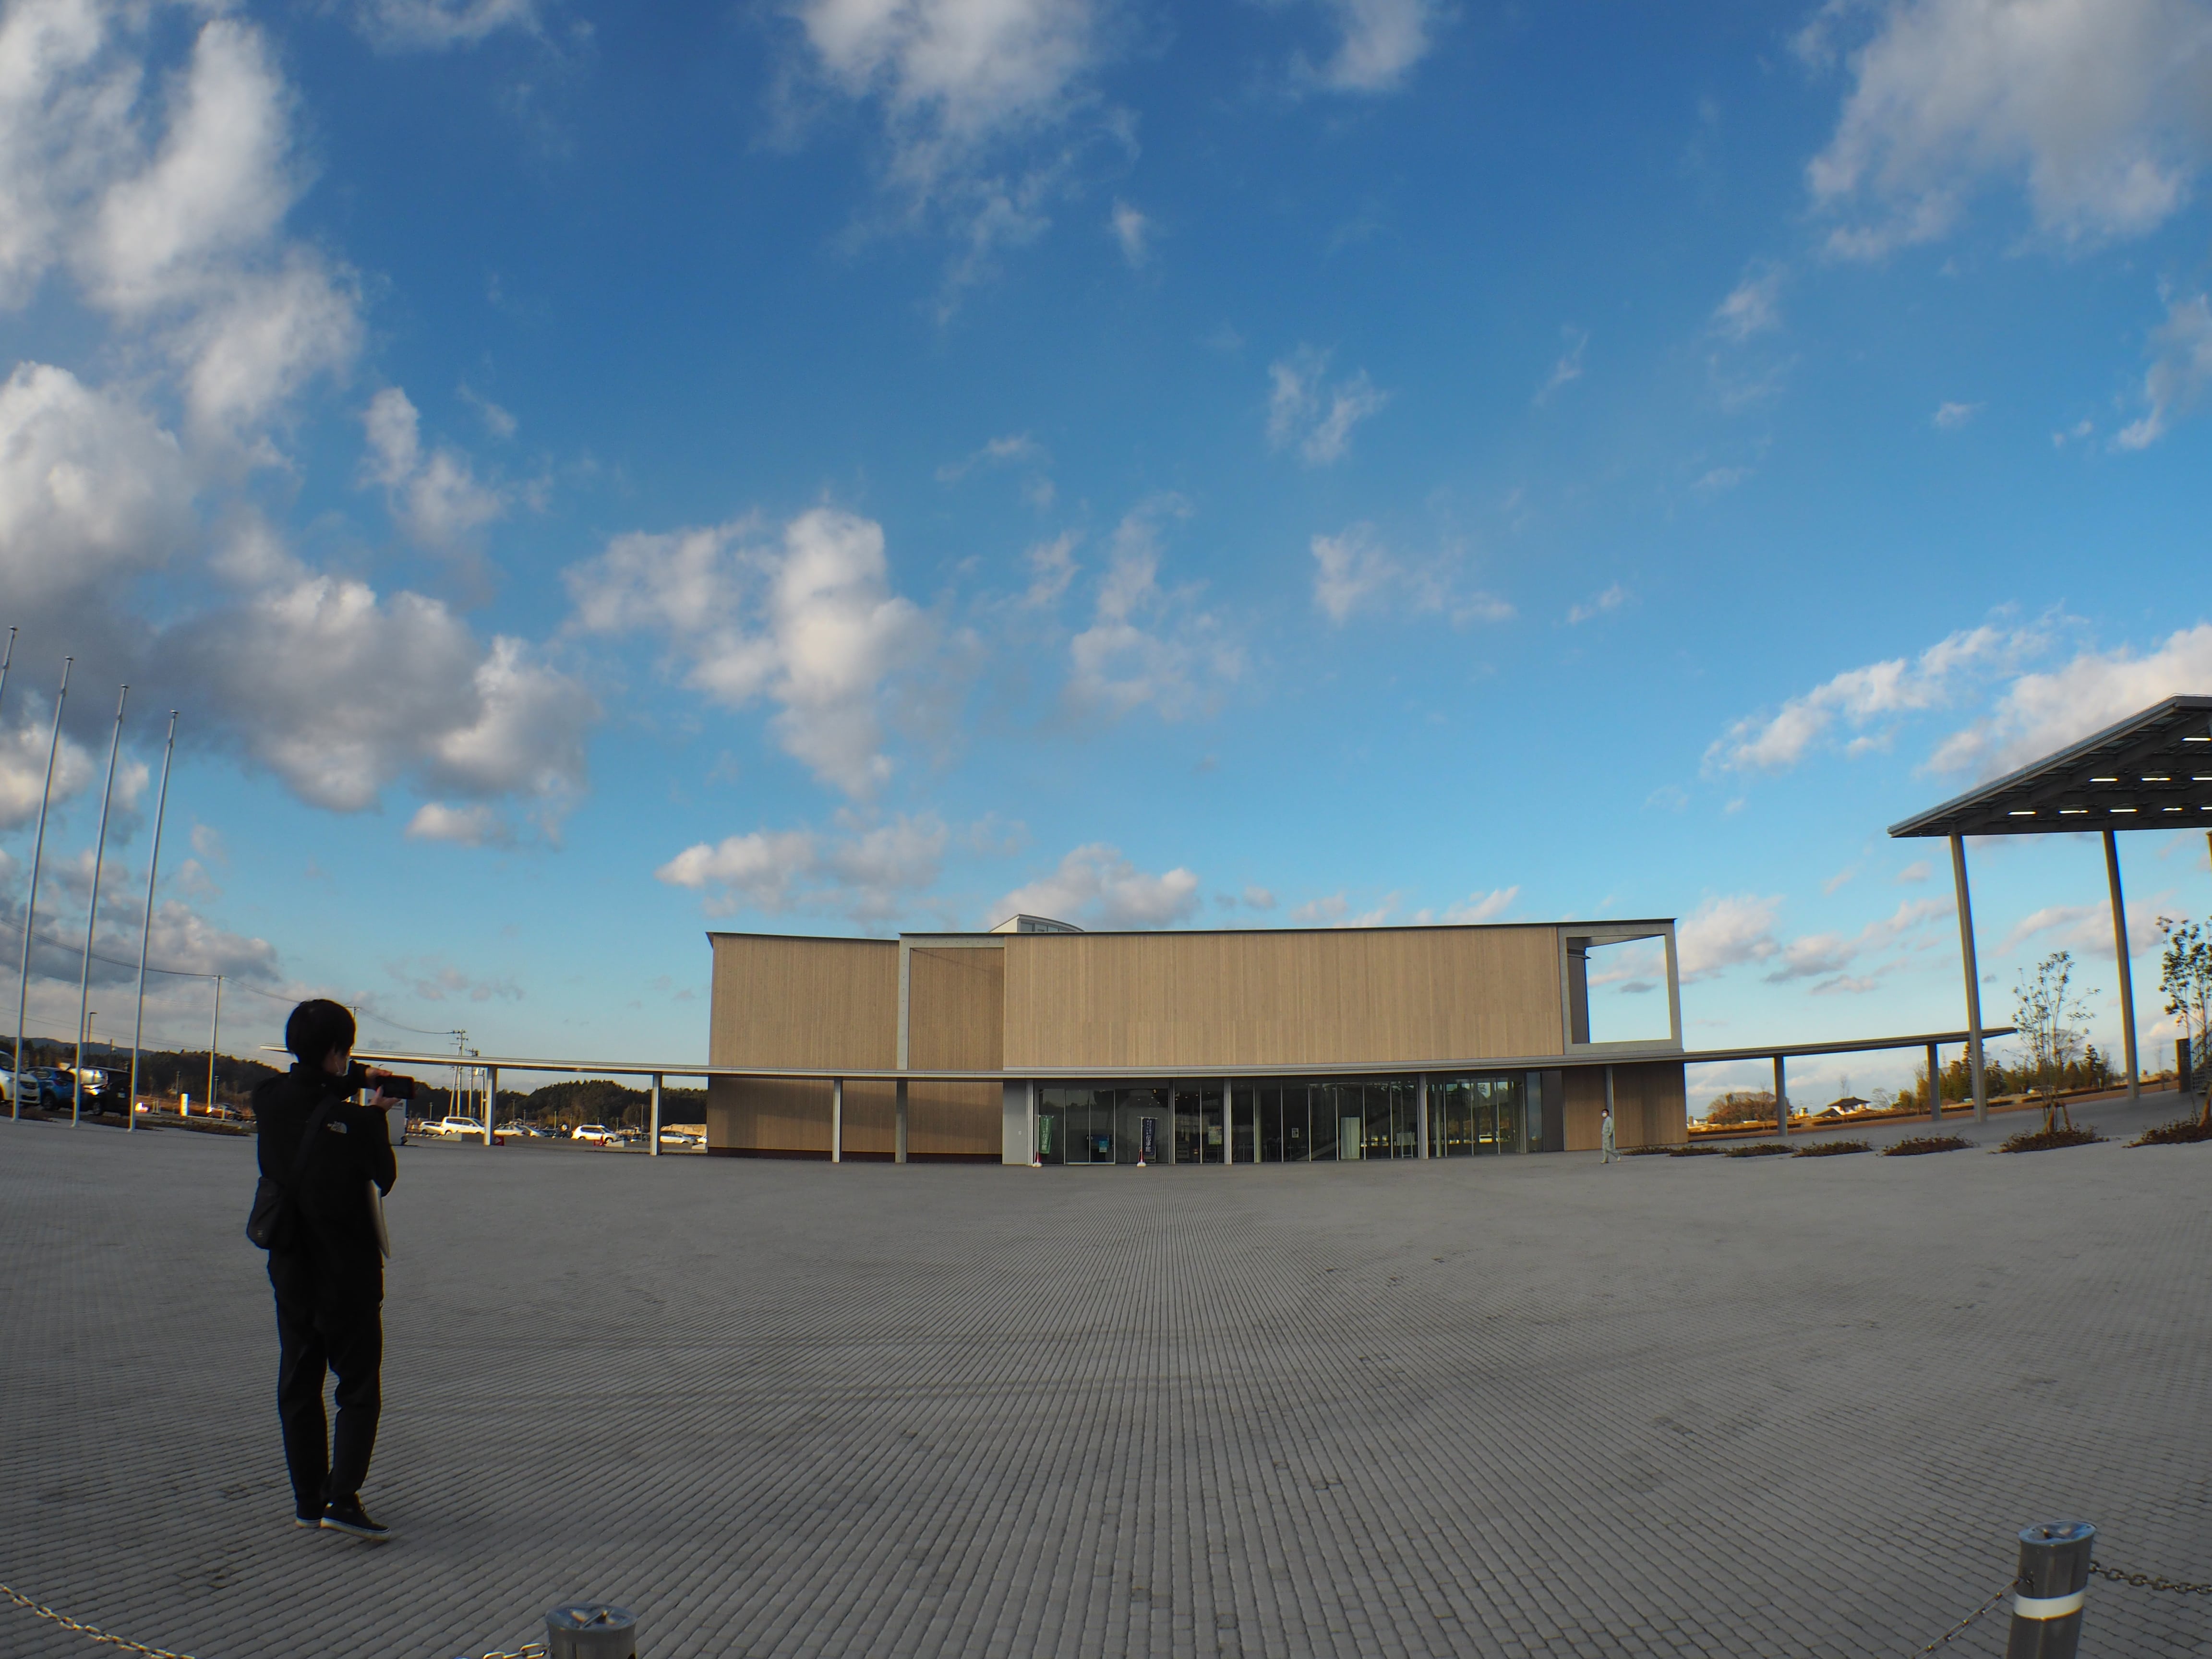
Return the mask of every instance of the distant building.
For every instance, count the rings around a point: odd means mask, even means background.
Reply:
[[[1619,1145],[1681,1144],[1686,1136],[1679,988],[1672,921],[1365,928],[1095,933],[1024,915],[984,933],[911,934],[880,940],[714,933],[710,1065],[817,1073],[813,1078],[713,1078],[707,1107],[708,1151],[723,1155],[800,1158],[831,1156],[832,1077],[842,1077],[842,1158],[1095,1164],[1346,1161],[1595,1149],[1610,1071]],[[1669,1036],[1636,1042],[1591,1042],[1589,952],[1639,939],[1662,944]],[[848,1077],[848,1073],[990,1073],[981,1080]]]

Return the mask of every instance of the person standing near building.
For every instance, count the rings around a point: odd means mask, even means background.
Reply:
[[[349,1012],[337,1002],[315,999],[298,1005],[287,1021],[285,1043],[296,1060],[289,1072],[257,1085],[252,1095],[260,1173],[292,1191],[292,1224],[269,1250],[268,1269],[275,1297],[279,1345],[278,1411],[298,1525],[383,1540],[390,1530],[369,1519],[358,1498],[374,1450],[380,1411],[382,1256],[369,1206],[368,1185],[388,1194],[397,1175],[381,1092],[363,1107],[348,1097],[390,1073],[350,1065],[356,1026]],[[337,1376],[335,1436],[325,1442],[325,1372]]]
[[[1614,1117],[1609,1102],[1601,1110],[1600,1137],[1603,1164],[1610,1164],[1620,1157],[1616,1149]]]

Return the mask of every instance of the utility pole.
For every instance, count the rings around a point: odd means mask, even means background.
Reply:
[[[211,1030],[208,1073],[208,1101],[210,1113],[216,1104],[216,1047],[219,1037],[220,1011],[223,975],[215,975],[214,1012]]]

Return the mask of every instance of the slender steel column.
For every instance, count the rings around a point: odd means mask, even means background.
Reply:
[[[1429,1115],[1429,1074],[1422,1073],[1417,1077],[1417,1157],[1425,1161],[1431,1157],[1431,1139]],[[1257,1138],[1257,1126],[1255,1115],[1255,1142]]]
[[[662,1074],[656,1073],[651,1075],[649,1109],[650,1121],[648,1157],[659,1156],[662,1108]]]
[[[908,1162],[908,1093],[907,1079],[900,1079],[896,1082],[895,1127],[895,1162],[902,1164]]]
[[[1926,1051],[1929,1094],[1929,1115],[1931,1122],[1940,1123],[1942,1115],[1941,1090],[1938,1045],[1932,1042],[1928,1044]]]
[[[485,1088],[484,1101],[484,1121],[486,1131],[485,1146],[489,1150],[493,1146],[495,1125],[497,1071],[496,1066],[484,1068],[483,1073]]]
[[[830,1141],[830,1158],[833,1164],[842,1163],[844,1102],[844,1082],[842,1079],[833,1079],[831,1084]]]
[[[1778,1054],[1773,1060],[1773,1091],[1777,1103],[1778,1136],[1787,1138],[1789,1110],[1786,1087],[1786,1064],[1784,1057]]]
[[[1224,1161],[1225,1165],[1234,1165],[1234,1115],[1233,1079],[1224,1079]]]
[[[19,980],[19,1013],[13,1062],[14,1073],[10,1091],[10,1119],[19,1117],[26,1030],[29,957],[32,945],[37,890],[42,864],[43,845],[67,684],[73,658],[65,658],[55,707],[49,756],[34,842],[34,853],[26,902],[26,915]]]
[[[179,712],[172,711],[166,740],[149,863],[136,999],[136,1012],[129,1089],[131,1104],[126,1117],[126,1131],[135,1131],[137,1091],[143,1036],[144,994],[160,848],[166,809],[166,798]]]
[[[1957,912],[1960,932],[1968,1028],[1968,1060],[1976,1122],[1987,1122],[1988,1108],[1978,963],[1971,908],[1971,900],[1963,836],[1954,835],[1950,838]]]
[[[207,1100],[210,1111],[213,1111],[217,1103],[216,1089],[216,1050],[219,1040],[220,1011],[223,975],[215,975],[215,986],[209,1062]]]
[[[2122,1010],[2128,1097],[2130,1103],[2140,1099],[2140,1068],[2138,1064],[2136,1023],[2132,990],[2130,954],[2125,919],[2121,876],[2114,831],[2108,827],[2102,833],[2112,919]]]
[[[84,952],[81,971],[80,1005],[75,1071],[72,1091],[72,1127],[77,1126],[81,1118],[88,1008],[89,976],[112,787],[128,690],[127,684],[120,689],[96,836],[95,860],[88,904]],[[136,1115],[126,1105],[126,1124]]]

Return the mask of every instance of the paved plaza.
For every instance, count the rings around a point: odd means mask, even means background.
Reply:
[[[2019,1526],[2076,1516],[2099,1523],[2102,1560],[2173,1577],[2212,1579],[2212,1317],[2206,1294],[2212,1146],[1826,1160],[1558,1157],[1231,1170],[1020,1170],[605,1156],[556,1147],[403,1149],[392,1202],[385,1426],[365,1503],[402,1535],[383,1547],[294,1528],[273,1413],[275,1338],[263,1259],[240,1235],[253,1180],[249,1141],[0,1121],[0,1579],[89,1622],[202,1659],[444,1659],[520,1644],[550,1607],[580,1595],[622,1601],[641,1615],[646,1655],[1908,1655],[2005,1583]],[[2212,1654],[2212,1601],[2095,1584],[2084,1655]],[[0,1653],[30,1659],[104,1650],[0,1604]],[[2113,1133],[2176,1115],[2171,1098],[2084,1114]],[[2003,1620],[1993,1614],[1945,1653],[2000,1653]]]

